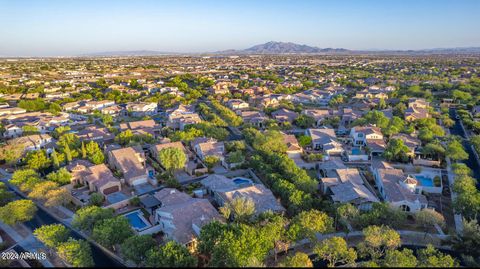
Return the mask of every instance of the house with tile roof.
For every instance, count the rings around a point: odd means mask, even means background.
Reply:
[[[267,211],[270,211],[282,213],[286,210],[280,203],[269,189],[262,184],[248,183],[237,184],[234,180],[221,175],[209,175],[209,176],[201,181],[201,183],[216,202],[218,206],[222,206],[238,197],[244,197],[252,200],[255,205],[255,214],[260,214]]]
[[[145,155],[141,147],[137,146],[132,147],[122,148],[108,151],[108,162],[110,166],[120,172],[123,176],[125,182],[123,183],[133,186],[149,182],[150,183],[155,185],[157,183],[156,179],[152,178],[150,174],[155,170],[151,167],[147,167]]]
[[[225,221],[222,217],[207,199],[192,198],[187,194],[171,188],[165,188],[154,194],[154,197],[160,201],[161,206],[155,210],[154,214],[155,223],[161,226],[161,231],[165,234],[166,238],[171,239],[179,243],[188,247],[195,248],[196,242],[202,227],[213,221]]]
[[[339,168],[334,170],[333,175],[328,175],[331,177],[326,177],[321,179],[320,187],[323,193],[329,195],[334,202],[341,203],[350,203],[362,210],[367,210],[371,209],[372,203],[380,202],[373,191],[366,186],[357,168]]]
[[[389,164],[381,168],[372,168],[376,184],[381,196],[384,201],[407,212],[416,212],[427,207],[428,203],[426,197],[415,188],[416,183],[416,179],[413,178],[404,174],[402,170],[393,168]]]

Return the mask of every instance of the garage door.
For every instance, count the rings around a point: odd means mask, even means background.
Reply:
[[[119,187],[117,186],[114,186],[107,188],[103,191],[104,195],[106,195],[119,191]]]

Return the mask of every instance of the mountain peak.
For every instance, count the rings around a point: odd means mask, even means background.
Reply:
[[[269,42],[262,44],[256,45],[241,51],[242,52],[247,53],[270,54],[281,54],[314,53],[319,53],[340,52],[344,52],[348,50],[344,49],[323,49],[316,47],[310,46],[303,44],[298,44],[290,42],[269,41]]]

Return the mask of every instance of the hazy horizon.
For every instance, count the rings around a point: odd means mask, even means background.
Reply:
[[[471,0],[451,1],[381,1],[377,0],[359,1],[346,0],[334,1],[275,1],[271,0],[255,1],[194,1],[190,0],[180,1],[62,1],[0,0],[1,23],[0,34],[3,38],[0,44],[0,56],[6,57],[23,56],[74,56],[101,52],[146,50],[176,53],[200,53],[236,49],[243,49],[270,41],[290,42],[323,48],[343,48],[353,50],[414,50],[440,48],[480,47],[480,35],[473,32],[480,24],[480,18],[477,13],[480,8],[480,1]]]

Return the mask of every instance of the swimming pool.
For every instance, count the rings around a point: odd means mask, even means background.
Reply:
[[[252,183],[252,181],[248,179],[244,178],[237,177],[239,178],[234,178],[233,181],[235,184],[239,185],[243,184]]]
[[[422,175],[416,175],[415,178],[419,181],[421,186],[429,187],[433,187],[434,186],[433,181],[433,179]]]
[[[352,151],[352,155],[361,155],[362,153],[360,149],[358,148],[353,148]]]
[[[151,226],[151,224],[147,223],[147,222],[142,216],[141,218],[141,214],[144,214],[139,210],[125,214],[124,216],[128,219],[128,220],[133,228],[138,231],[146,229],[146,228]]]

